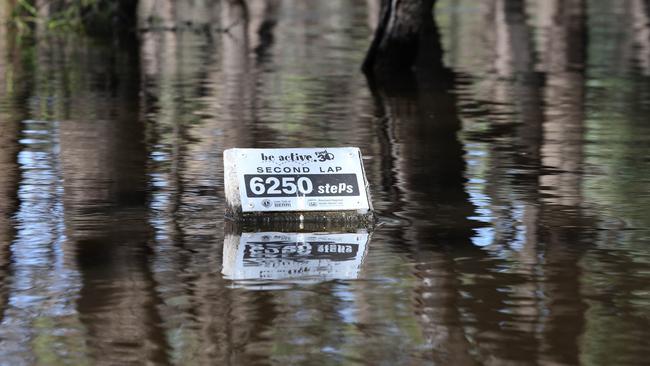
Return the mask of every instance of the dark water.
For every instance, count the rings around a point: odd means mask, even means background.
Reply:
[[[376,1],[250,1],[246,18],[237,2],[211,5],[150,0],[140,2],[144,31],[136,43],[37,33],[37,41],[16,42],[11,33],[0,33],[0,365],[168,364],[461,365],[545,364],[629,365],[646,363],[650,354],[650,14],[645,1],[438,1],[437,16],[446,67],[433,65],[413,78],[371,87],[358,71],[375,21]],[[324,234],[239,231],[224,222],[222,150],[233,147],[359,146],[363,151],[374,204],[383,222],[376,230]],[[245,243],[265,240],[282,234],[285,247],[251,247]],[[343,247],[306,248],[306,242],[347,242]],[[155,25],[143,22],[152,13]]]

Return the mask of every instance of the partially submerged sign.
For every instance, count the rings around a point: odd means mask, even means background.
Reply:
[[[324,217],[331,216],[326,213],[346,212],[352,215],[369,215],[372,211],[368,184],[366,180],[360,149],[352,147],[342,148],[298,148],[276,149],[229,149],[224,152],[224,180],[228,209],[235,218],[244,215],[262,215],[270,213],[310,213],[323,212]]]

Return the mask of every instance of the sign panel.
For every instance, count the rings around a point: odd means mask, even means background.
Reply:
[[[226,161],[224,165],[228,168],[234,168],[239,188],[239,196],[242,212],[305,211],[359,210],[366,211],[370,209],[369,196],[359,148],[347,148],[299,148],[277,149],[229,149],[224,155]]]
[[[295,233],[273,232],[259,232],[257,233],[242,233],[238,241],[236,235],[227,236],[224,241],[223,274],[231,280],[274,280],[293,279],[310,280],[353,279],[357,278],[366,250],[370,235],[366,232],[352,233]]]

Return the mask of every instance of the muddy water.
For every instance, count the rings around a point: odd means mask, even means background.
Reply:
[[[650,354],[650,45],[647,1],[567,1],[438,1],[436,17],[445,56],[413,78],[370,85],[358,70],[376,19],[377,1],[250,1],[247,10],[239,5],[142,0],[140,39],[111,41],[37,33],[37,40],[18,43],[3,29],[0,42],[0,364],[314,364],[423,365],[434,364],[643,364]],[[222,150],[236,147],[360,146],[381,225],[371,232],[354,228],[236,228],[224,221]]]

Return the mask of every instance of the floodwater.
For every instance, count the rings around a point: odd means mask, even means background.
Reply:
[[[18,41],[10,32],[0,31],[0,365],[116,365],[139,364],[216,365],[278,364],[283,365],[520,365],[645,365],[650,355],[650,14],[646,0],[438,1],[436,17],[445,56],[415,76],[370,85],[359,70],[376,18],[378,1],[249,1],[247,10],[239,2],[141,1],[139,42],[50,34],[37,28],[36,39]],[[345,228],[280,229],[274,228],[235,228],[224,220],[222,151],[231,147],[300,147],[305,146],[360,146],[381,225],[370,231]]]

